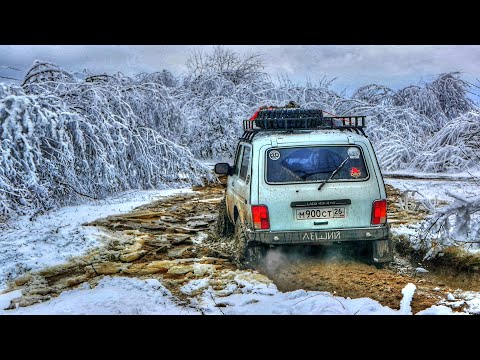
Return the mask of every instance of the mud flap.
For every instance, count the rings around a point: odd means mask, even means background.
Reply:
[[[389,262],[393,260],[393,244],[391,240],[389,239],[385,239],[387,240],[381,240],[373,241],[373,254],[372,252],[373,258],[373,262],[376,263],[382,263]]]

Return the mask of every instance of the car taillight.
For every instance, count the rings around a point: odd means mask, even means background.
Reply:
[[[263,205],[252,205],[252,213],[254,229],[270,229],[268,210],[267,206]]]
[[[372,225],[376,225],[385,224],[387,220],[387,202],[384,198],[384,200],[376,200],[373,202],[371,223]]]

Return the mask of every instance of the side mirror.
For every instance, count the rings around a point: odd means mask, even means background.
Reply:
[[[223,175],[233,175],[233,168],[227,163],[217,163],[215,166],[214,170],[216,174]]]

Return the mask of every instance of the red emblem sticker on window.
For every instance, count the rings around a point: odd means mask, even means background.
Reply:
[[[354,178],[359,178],[361,176],[361,172],[360,169],[356,168],[357,167],[352,167],[350,170],[350,176]]]

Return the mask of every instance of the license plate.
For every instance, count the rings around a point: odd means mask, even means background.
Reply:
[[[299,220],[322,219],[341,218],[346,218],[346,214],[345,207],[334,207],[330,208],[312,208],[296,209],[296,219]]]

